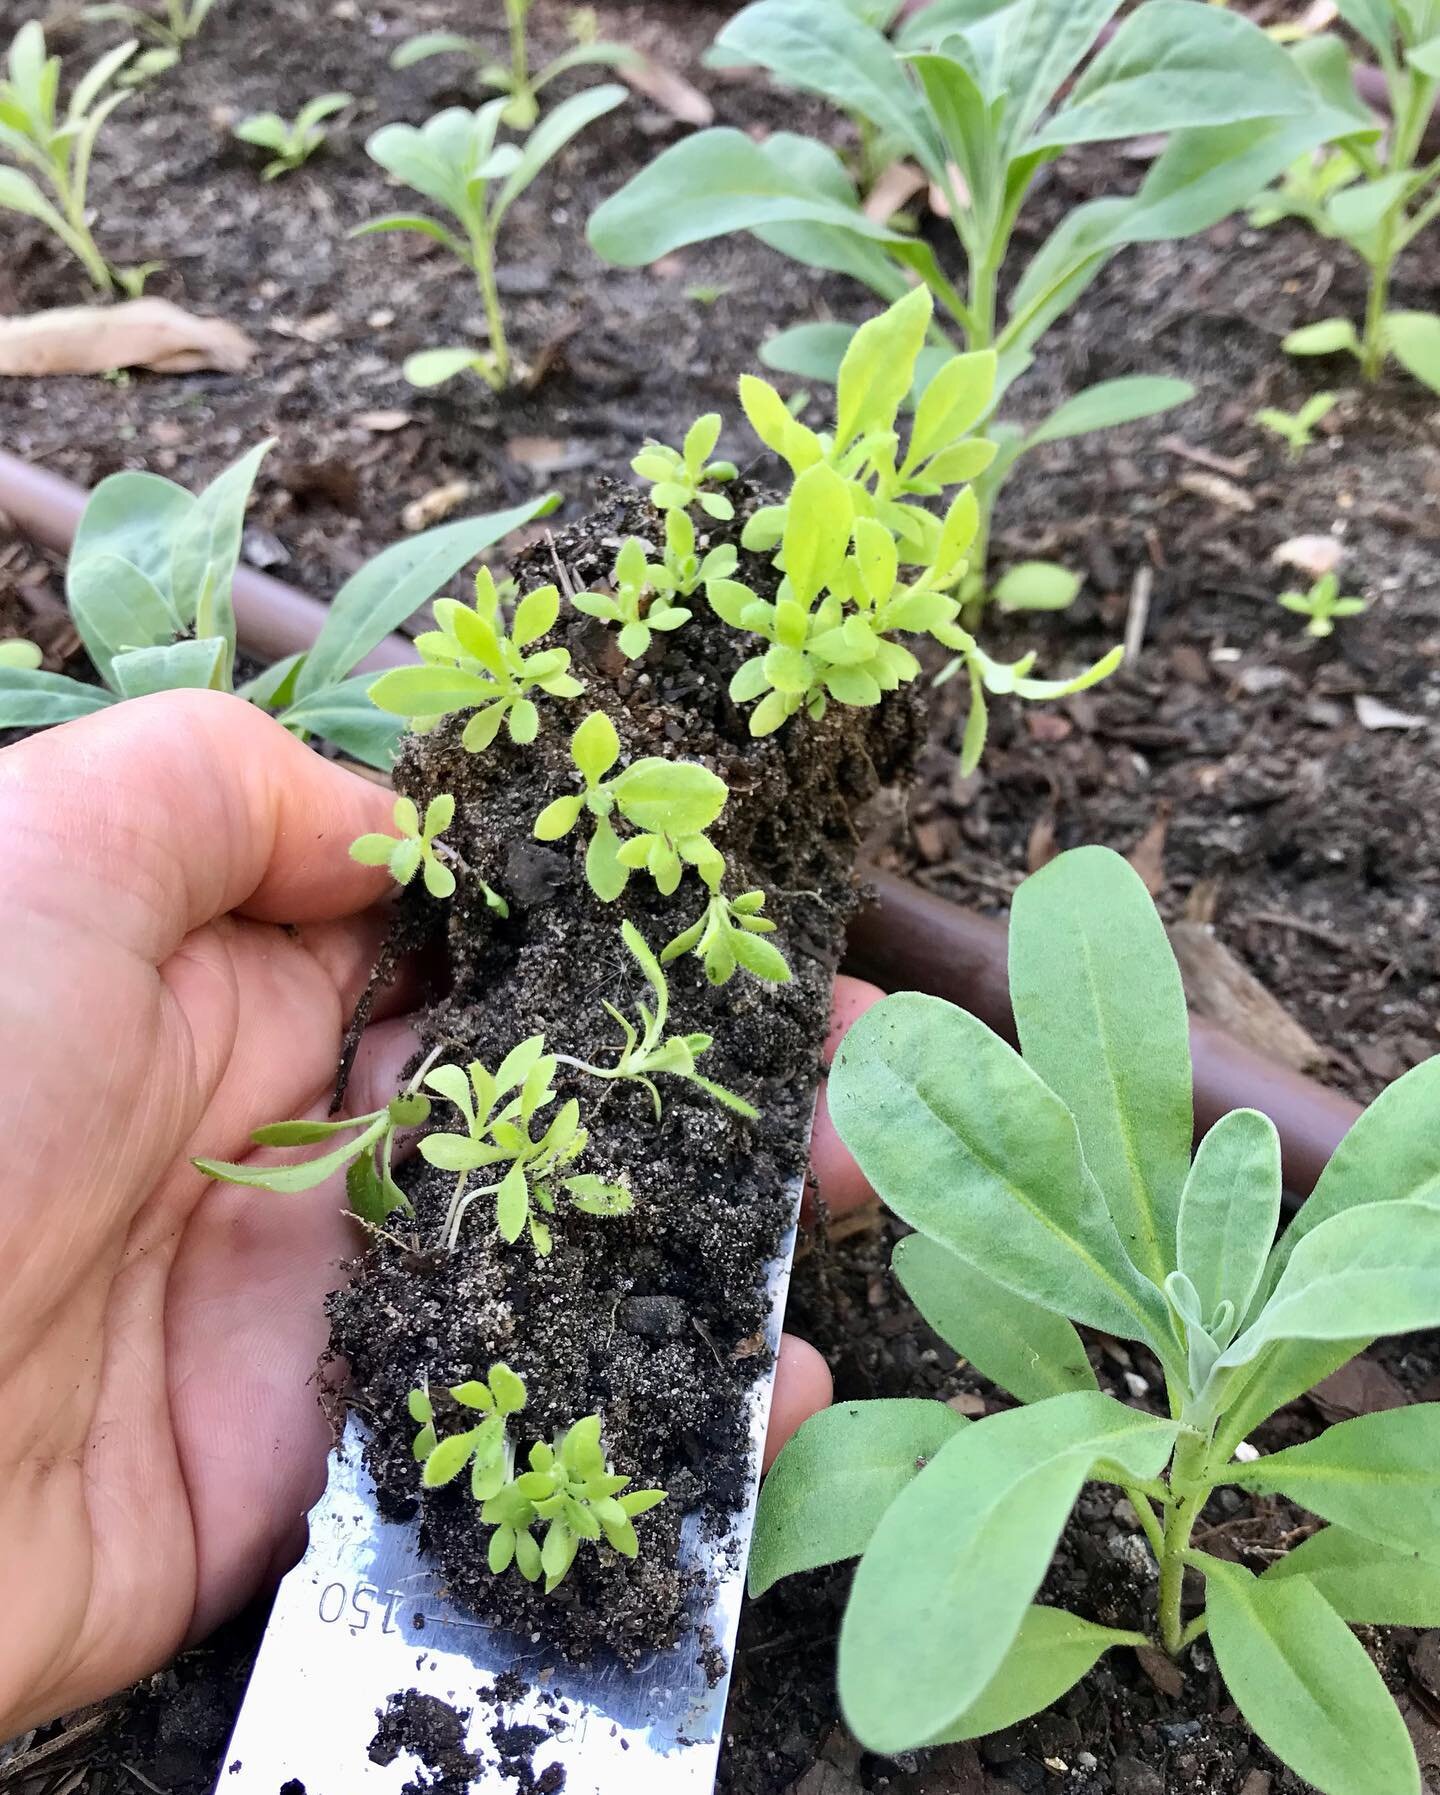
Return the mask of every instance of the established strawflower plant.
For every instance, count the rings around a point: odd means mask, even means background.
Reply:
[[[622,1030],[624,1042],[614,1066],[604,1067],[566,1055],[556,1055],[557,1061],[604,1080],[633,1080],[649,1091],[657,1121],[662,1115],[662,1102],[654,1079],[661,1074],[684,1079],[732,1111],[754,1121],[760,1112],[731,1090],[697,1073],[695,1062],[713,1046],[713,1036],[703,1032],[671,1036],[665,1034],[670,1002],[668,983],[661,965],[638,930],[626,919],[621,926],[622,939],[643,972],[655,998],[653,1009],[641,999],[636,1006],[641,1026],[638,1030],[616,1006],[604,999],[604,1008]]]
[[[540,1112],[555,1102],[556,1055],[547,1053],[543,1036],[536,1035],[511,1050],[493,1075],[477,1060],[464,1069],[444,1064],[427,1073],[424,1084],[458,1110],[464,1131],[431,1133],[420,1144],[420,1152],[430,1165],[458,1175],[442,1233],[443,1247],[453,1251],[467,1210],[480,1196],[494,1196],[498,1231],[512,1245],[528,1230],[535,1251],[545,1257],[552,1249],[552,1232],[543,1217],[556,1214],[558,1192],[563,1190],[575,1208],[590,1215],[611,1216],[628,1213],[634,1202],[627,1188],[568,1170],[587,1147],[588,1132],[580,1126],[580,1104],[571,1098],[534,1134]],[[474,1173],[484,1170],[491,1181],[471,1188]]]
[[[637,53],[623,44],[600,41],[593,33],[593,15],[587,19],[579,10],[572,18],[572,33],[577,42],[533,74],[525,24],[533,0],[504,0],[510,39],[509,66],[492,61],[483,42],[449,31],[426,32],[406,41],[392,54],[391,67],[404,69],[441,54],[465,55],[475,65],[481,86],[505,94],[503,122],[519,130],[529,130],[540,116],[540,93],[558,77],[577,68],[601,66],[617,68],[638,60]]]
[[[1246,18],[1194,0],[1142,0],[1113,25],[1121,0],[932,0],[886,37],[887,8],[832,0],[756,0],[727,21],[715,45],[722,59],[767,68],[783,83],[823,95],[921,170],[938,195],[955,234],[954,257],[938,255],[929,238],[869,214],[838,154],[821,141],[781,130],[760,144],[733,127],[701,131],[669,148],[595,212],[591,243],[607,260],[640,267],[694,242],[745,230],[799,262],[850,276],[892,303],[919,277],[938,307],[917,389],[958,349],[996,352],[996,403],[1030,364],[1041,340],[1114,255],[1129,244],[1191,236],[1249,202],[1296,158],[1356,127],[1351,115]],[[980,487],[982,519],[966,600],[977,607],[986,594],[989,522],[996,496],[1020,457],[1041,444],[1153,415],[1192,396],[1181,381],[1141,375],[1103,382],[1076,395],[1034,429],[985,423],[1000,451]],[[1059,155],[1072,145],[1130,139],[1138,133],[1168,133],[1168,143],[1133,196],[1105,195],[1067,211],[1003,293],[1001,277],[1030,192]],[[809,382],[834,380],[852,334],[848,325],[803,324],[764,345],[764,360]],[[1029,588],[1053,602],[1054,583]]]
[[[1178,1659],[1203,1636],[1240,1712],[1269,1748],[1327,1795],[1420,1795],[1420,1774],[1404,1721],[1351,1625],[1440,1626],[1440,1404],[1424,1403],[1352,1420],[1270,1456],[1235,1455],[1257,1426],[1380,1336],[1440,1325],[1440,1162],[1435,1133],[1440,1057],[1421,1065],[1384,1093],[1352,1128],[1294,1222],[1279,1236],[1282,1164],[1274,1125],[1252,1109],[1225,1114],[1192,1155],[1191,1069],[1185,996],[1163,926],[1138,876],[1107,849],[1066,853],[1019,889],[1011,921],[1010,981],[1023,1058],[969,1014],[918,994],[887,998],[852,1028],[835,1061],[828,1097],[836,1128],[877,1192],[916,1231],[896,1248],[896,1273],[933,1328],[1023,1406],[968,1425],[938,1401],[849,1403],[809,1421],[782,1455],[762,1494],[750,1583],[755,1594],[798,1569],[859,1556],[839,1648],[839,1692],[848,1723],[865,1747],[885,1753],[997,1731],[1051,1704],[1110,1649],[1156,1642]],[[1156,1608],[1120,1629],[1035,1602],[1070,1511],[1087,1479],[1119,1484],[1131,1499],[1157,1563]],[[1196,1545],[1195,1526],[1219,1486],[1283,1496],[1331,1524],[1259,1576]],[[1164,1368],[1168,1414],[1152,1414],[1101,1394],[1075,1323],[1144,1344]],[[1185,1613],[1185,1572],[1204,1580],[1204,1607]]]
[[[568,701],[583,694],[584,684],[570,673],[569,650],[554,648],[531,654],[525,652],[552,630],[559,616],[559,592],[554,586],[539,588],[518,601],[508,632],[494,575],[485,567],[477,576],[474,606],[443,598],[433,605],[437,628],[414,639],[423,665],[393,669],[366,684],[370,699],[379,709],[406,719],[413,731],[426,732],[450,714],[473,710],[461,739],[467,751],[479,753],[492,746],[503,723],[512,741],[524,745],[536,740],[541,716],[531,692]]]
[[[494,1526],[488,1550],[489,1569],[498,1576],[513,1564],[529,1582],[544,1576],[547,1595],[567,1577],[582,1543],[605,1544],[628,1560],[638,1557],[639,1544],[633,1521],[666,1500],[667,1492],[656,1489],[629,1491],[630,1479],[613,1473],[603,1452],[601,1416],[593,1414],[575,1423],[553,1445],[537,1441],[528,1455],[529,1470],[514,1478],[484,1503],[481,1520]],[[542,1522],[546,1525],[543,1544],[537,1544],[530,1530]]]
[[[333,92],[315,97],[302,107],[293,121],[287,121],[274,111],[247,116],[235,125],[233,133],[238,140],[270,151],[273,158],[262,168],[262,179],[270,181],[300,168],[324,143],[328,134],[324,123],[353,102],[353,96],[344,92]]]
[[[439,794],[428,803],[423,820],[413,799],[403,796],[397,799],[392,813],[398,836],[376,832],[362,835],[350,845],[350,857],[365,865],[386,866],[397,883],[406,887],[423,868],[423,882],[430,895],[441,900],[454,896],[457,878],[437,852],[436,841],[453,822],[456,806],[453,794]]]
[[[739,472],[734,462],[709,460],[719,441],[722,425],[721,416],[711,413],[699,418],[688,432],[681,450],[651,441],[631,463],[633,472],[651,485],[651,502],[662,511],[685,510],[697,505],[715,520],[728,521],[734,517],[734,504],[725,494],[711,489],[735,481]]]
[[[489,344],[484,350],[469,346],[430,348],[411,355],[404,364],[405,377],[418,387],[432,387],[468,371],[498,390],[510,386],[517,371],[507,336],[496,276],[496,238],[511,207],[556,156],[582,129],[626,100],[628,90],[614,84],[592,88],[564,102],[531,130],[522,144],[496,142],[508,102],[501,98],[473,111],[457,107],[439,113],[420,128],[398,123],[384,126],[367,140],[367,153],[380,167],[448,213],[459,231],[425,214],[391,214],[359,226],[353,236],[401,230],[427,236],[444,247],[475,279],[487,320]]]
[[[232,691],[264,709],[299,738],[322,737],[377,769],[390,767],[402,725],[367,696],[375,676],[353,672],[357,664],[471,560],[512,530],[555,507],[555,494],[505,512],[465,519],[407,538],[368,561],[336,592],[314,645],[235,685],[236,627],[232,588],[239,561],[246,508],[260,463],[272,444],[265,442],[251,450],[195,497],[169,480],[142,471],[113,474],[95,487],[81,516],[67,566],[66,589],[71,617],[101,682],[89,684],[20,663],[0,664],[0,728],[39,728],[71,720],[129,698],[164,690],[201,688]]]
[[[1307,325],[1287,335],[1283,346],[1293,355],[1349,354],[1357,358],[1364,379],[1376,380],[1392,355],[1412,375],[1440,392],[1440,317],[1430,312],[1391,310],[1390,293],[1397,260],[1440,215],[1440,162],[1422,160],[1426,129],[1440,91],[1440,0],[1340,0],[1339,13],[1351,30],[1371,48],[1385,76],[1392,122],[1386,129],[1358,94],[1350,51],[1339,37],[1325,33],[1302,42],[1293,53],[1327,103],[1343,113],[1345,129],[1327,134],[1334,145],[1315,163],[1306,157],[1280,188],[1266,196],[1253,216],[1259,223],[1293,215],[1307,220],[1321,235],[1344,242],[1370,270],[1364,323],[1340,316]]]
[[[458,1410],[484,1417],[474,1425],[442,1439],[438,1434],[435,1401],[426,1385],[410,1391],[407,1411],[420,1428],[412,1444],[413,1457],[422,1467],[421,1483],[426,1490],[445,1487],[469,1467],[471,1495],[479,1502],[486,1501],[506,1485],[513,1472],[514,1450],[507,1434],[507,1419],[524,1408],[527,1394],[523,1380],[503,1363],[496,1363],[484,1379],[472,1379],[448,1388],[448,1398]]]
[[[114,80],[138,47],[134,40],[121,44],[99,59],[78,81],[63,112],[57,106],[62,69],[59,57],[48,56],[42,26],[33,20],[21,26],[9,46],[4,75],[0,79],[0,153],[18,166],[0,166],[0,208],[37,219],[81,262],[94,287],[106,295],[118,285],[133,294],[143,285],[145,271],[113,269],[95,243],[89,220],[88,183],[91,161],[102,126],[127,95],[113,89]]]
[[[1369,608],[1368,602],[1356,596],[1340,596],[1338,577],[1333,572],[1321,575],[1307,592],[1288,591],[1280,595],[1277,602],[1288,611],[1308,618],[1306,634],[1322,640],[1333,634],[1335,621],[1365,613]]]

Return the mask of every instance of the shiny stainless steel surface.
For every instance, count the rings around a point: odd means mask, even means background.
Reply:
[[[497,1722],[544,1729],[532,1760],[537,1774],[554,1762],[564,1765],[564,1795],[708,1795],[714,1782],[774,1373],[766,1372],[751,1389],[751,1470],[745,1502],[722,1542],[702,1541],[696,1516],[686,1523],[681,1546],[686,1562],[704,1561],[715,1581],[711,1606],[674,1648],[632,1671],[611,1660],[580,1669],[539,1643],[484,1626],[452,1607],[418,1548],[418,1524],[382,1521],[362,1459],[366,1431],[354,1415],[331,1460],[328,1489],[310,1516],[310,1549],[282,1583],[217,1785],[221,1795],[394,1795],[416,1776],[417,1759],[406,1751],[386,1767],[371,1762],[367,1751],[389,1697],[415,1688],[468,1714],[467,1747],[480,1760],[472,1795],[513,1795],[515,1779],[501,1775],[490,1734]],[[795,1235],[793,1221],[769,1269],[771,1353],[778,1341]],[[526,1694],[500,1709],[485,1699],[498,1675],[514,1670],[526,1680]],[[725,1676],[712,1686],[701,1666],[702,1632],[725,1656]]]

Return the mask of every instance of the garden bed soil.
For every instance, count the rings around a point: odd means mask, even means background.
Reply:
[[[998,518],[997,560],[1052,554],[1087,573],[1080,603],[1062,616],[992,620],[992,653],[1040,649],[1042,671],[1075,668],[1119,638],[1148,580],[1150,614],[1139,655],[1106,686],[1044,710],[993,706],[992,747],[978,775],[958,778],[961,682],[941,688],[912,800],[879,812],[866,851],[946,895],[999,910],[1027,870],[1074,841],[1137,849],[1167,917],[1202,919],[1321,1044],[1320,1076],[1361,1100],[1440,1047],[1440,840],[1432,826],[1440,712],[1440,455],[1435,397],[1396,373],[1362,390],[1348,365],[1287,362],[1278,341],[1296,323],[1361,306],[1360,277],[1340,249],[1288,224],[1260,234],[1233,220],[1195,242],[1126,251],[1050,334],[1010,409],[1030,420],[1087,382],[1134,371],[1181,375],[1201,389],[1186,409],[1088,441],[1054,444],[1023,463]],[[183,72],[118,114],[95,174],[103,241],[118,257],[171,256],[154,290],[245,324],[261,347],[249,374],[4,383],[0,441],[88,485],[119,466],[146,465],[196,486],[272,429],[282,441],[263,470],[246,546],[250,559],[322,595],[400,531],[403,507],[459,479],[472,487],[462,509],[499,508],[555,484],[575,513],[603,473],[619,478],[645,434],[675,442],[700,409],[726,413],[724,449],[761,474],[732,395],[766,333],[807,316],[865,316],[869,302],[847,283],[800,269],[747,239],[685,251],[652,273],[603,270],[582,242],[585,216],[676,129],[642,101],[601,122],[519,206],[502,256],[521,354],[550,364],[534,391],[497,399],[477,387],[418,396],[398,376],[406,352],[459,335],[479,306],[431,253],[399,239],[346,243],[343,230],[394,203],[360,146],[372,125],[460,99],[448,62],[392,75],[387,54],[413,28],[478,29],[464,7],[287,3],[265,10],[218,6]],[[1015,1788],[1079,1795],[1292,1795],[1301,1785],[1260,1750],[1195,1658],[1178,1693],[1117,1652],[1052,1714],[994,1740],[904,1765],[863,1756],[835,1724],[832,1653],[847,1571],[790,1580],[745,1613],[720,1778],[725,1795],[1004,1794]],[[133,1692],[102,1724],[87,1716],[42,1764],[0,1784],[6,1795],[113,1794],[151,1783],[176,1795],[209,1795],[256,1624],[254,1617]],[[887,1275],[893,1223],[855,1217],[801,1256],[787,1320],[831,1359],[838,1397],[953,1395],[972,1412],[998,1398],[928,1332]],[[730,7],[602,5],[601,31],[643,44],[713,95],[722,124],[816,129],[841,141],[846,127],[814,102],[701,70],[698,57]],[[1047,1593],[1078,1610],[1132,1623],[1148,1592],[1127,1519],[1104,1490],[1087,1495]],[[306,173],[264,189],[217,114],[297,104],[328,85],[364,94],[367,108]],[[1273,561],[1282,545],[1310,536],[1340,544],[1342,586],[1371,600],[1371,612],[1314,645],[1273,596],[1307,579]],[[0,622],[73,656],[56,561],[0,535]],[[1062,156],[1021,224],[1018,251],[1030,250],[1070,204],[1139,179],[1145,163],[1123,147]],[[1412,1724],[1429,1790],[1440,1787],[1432,1636],[1367,1635]],[[12,219],[0,311],[80,301],[84,283],[35,229]],[[1440,1347],[1416,1336],[1366,1354],[1359,1401],[1434,1398]],[[1250,421],[1262,404],[1292,409],[1323,386],[1342,394],[1315,447],[1296,464]],[[1279,1504],[1207,1515],[1217,1534],[1258,1569],[1300,1519]],[[1429,305],[1440,273],[1433,237],[1402,263],[1397,305]],[[1126,1365],[1101,1341],[1094,1352],[1106,1387],[1134,1401]],[[1278,1417],[1269,1445],[1319,1424],[1309,1400]],[[563,6],[538,0],[537,28],[558,42]],[[95,46],[93,30],[55,30],[55,47]],[[464,1016],[469,1039],[493,1052],[483,1016]],[[0,28],[13,29],[33,8],[3,0]],[[666,1126],[696,1124],[683,1103]]]
[[[483,1618],[585,1657],[603,1643],[628,1660],[672,1644],[702,1593],[677,1553],[681,1521],[700,1510],[718,1531],[744,1496],[749,1457],[748,1391],[766,1363],[767,1267],[795,1211],[845,920],[851,909],[859,811],[881,786],[905,776],[920,742],[919,710],[909,693],[872,712],[837,707],[757,741],[726,689],[748,646],[703,606],[683,631],[656,635],[645,658],[627,663],[607,626],[569,611],[544,645],[567,647],[586,694],[569,704],[541,699],[544,729],[528,748],[502,737],[482,755],[462,748],[463,716],[405,743],[395,781],[421,808],[442,791],[459,801],[446,841],[460,882],[448,914],[448,987],[417,1021],[424,1047],[441,1047],[447,1063],[496,1065],[521,1039],[543,1033],[549,1049],[605,1066],[622,1043],[602,1000],[629,1014],[653,997],[619,932],[626,916],[656,952],[693,923],[708,895],[693,873],[667,899],[646,875],[633,875],[620,901],[602,904],[585,881],[589,817],[553,846],[533,840],[533,820],[552,799],[577,789],[569,738],[582,716],[603,710],[620,735],[622,764],[647,754],[700,762],[725,780],[731,795],[710,837],[726,857],[729,894],[761,889],[793,979],[766,985],[743,973],[714,988],[694,954],[671,964],[668,1033],[713,1035],[699,1069],[761,1110],[753,1124],[681,1078],[660,1077],[661,1119],[644,1088],[559,1067],[558,1101],[577,1098],[590,1144],[571,1168],[629,1186],[635,1207],[627,1217],[595,1218],[559,1206],[550,1256],[498,1237],[490,1198],[471,1208],[452,1254],[436,1251],[456,1180],[416,1159],[408,1176],[418,1220],[379,1237],[333,1304],[332,1349],[350,1364],[354,1402],[376,1427],[369,1461],[388,1510],[413,1513],[418,1489],[406,1395],[483,1376],[500,1360],[524,1376],[528,1404],[511,1429],[523,1450],[598,1409],[616,1471],[670,1496],[642,1521],[639,1564],[587,1549],[555,1595],[487,1572],[476,1504],[459,1483],[426,1501],[423,1532],[454,1594]],[[521,592],[558,581],[573,592],[603,585],[625,538],[637,535],[659,554],[655,512],[636,491],[616,488],[599,510],[516,562]],[[742,553],[738,577],[772,598],[778,578],[765,559]],[[734,523],[709,527],[709,543],[735,542],[755,497],[740,490]],[[486,882],[510,905],[503,922],[486,904]],[[431,1121],[455,1124],[447,1105]]]

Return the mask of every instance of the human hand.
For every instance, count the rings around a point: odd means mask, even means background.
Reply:
[[[388,873],[350,860],[349,841],[389,825],[390,796],[308,750],[250,705],[219,694],[186,692],[132,701],[9,748],[0,757],[0,1130],[9,1158],[0,1195],[0,1560],[7,1618],[0,1650],[0,1739],[129,1683],[214,1626],[299,1553],[303,1514],[320,1492],[330,1438],[313,1383],[327,1331],[322,1302],[356,1243],[339,1183],[288,1199],[206,1181],[190,1156],[241,1152],[255,1124],[326,1112],[343,1031],[384,937]],[[358,1054],[347,1108],[377,1109],[394,1091],[415,1043],[408,1026],[380,1010]],[[829,1371],[814,1350],[788,1338],[782,1349],[767,1460],[803,1419],[830,1399]],[[813,1147],[816,1186],[833,1212],[863,1198],[863,1186],[822,1114]],[[841,980],[836,1017],[854,1016],[879,994]]]

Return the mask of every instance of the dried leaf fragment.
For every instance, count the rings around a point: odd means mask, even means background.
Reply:
[[[158,372],[183,373],[210,370],[240,372],[255,354],[255,345],[240,329],[222,319],[195,316],[161,297],[142,298],[107,307],[68,307],[0,321],[0,375],[35,376],[70,374],[101,374],[124,368],[143,368]]]

